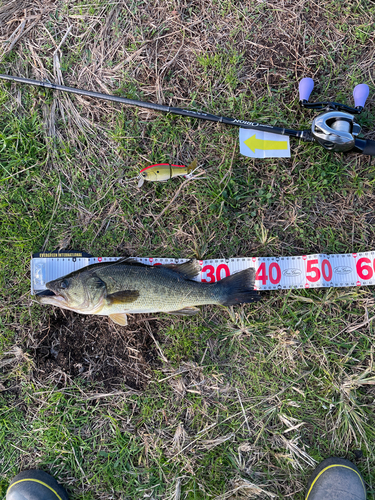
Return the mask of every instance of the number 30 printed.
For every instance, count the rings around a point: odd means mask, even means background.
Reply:
[[[216,269],[216,273],[215,271],[215,267],[211,265],[205,265],[202,270],[202,274],[206,273],[206,277],[201,280],[202,282],[213,283],[225,277],[230,275],[230,271],[228,266],[225,264],[220,264]]]

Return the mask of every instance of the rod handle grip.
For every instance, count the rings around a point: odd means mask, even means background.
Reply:
[[[299,95],[300,101],[308,101],[311,93],[314,87],[314,82],[312,78],[303,78],[299,83]]]
[[[355,141],[355,147],[352,149],[356,152],[362,153],[362,154],[371,156],[375,156],[375,141],[371,140],[360,139],[356,138]]]
[[[366,140],[366,144],[362,154],[366,155],[375,156],[375,141],[371,140]]]
[[[356,85],[353,91],[353,95],[355,104],[355,107],[364,107],[366,101],[369,94],[369,88],[367,84],[359,84],[357,85]]]

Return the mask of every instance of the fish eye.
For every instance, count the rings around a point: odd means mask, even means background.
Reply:
[[[159,171],[156,172],[159,173]]]
[[[142,177],[146,177],[146,173],[141,174],[144,176]]]
[[[66,280],[61,281],[61,284],[60,285],[62,289],[64,289],[68,287],[68,280],[64,279]]]

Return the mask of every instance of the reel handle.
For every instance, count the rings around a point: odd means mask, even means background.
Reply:
[[[308,101],[309,98],[312,91],[314,87],[314,82],[312,78],[303,78],[299,83],[299,92],[300,102],[303,101]]]
[[[367,84],[359,84],[357,85],[356,85],[353,91],[353,95],[356,109],[357,108],[363,108],[365,105],[365,103],[369,94],[369,88]]]

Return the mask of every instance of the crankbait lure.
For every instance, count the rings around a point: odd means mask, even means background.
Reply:
[[[152,165],[144,168],[140,171],[138,187],[141,187],[144,183],[144,181],[157,182],[164,182],[174,177],[181,176],[190,177],[197,168],[197,160],[195,159],[189,166],[181,165],[177,165],[165,163]]]

